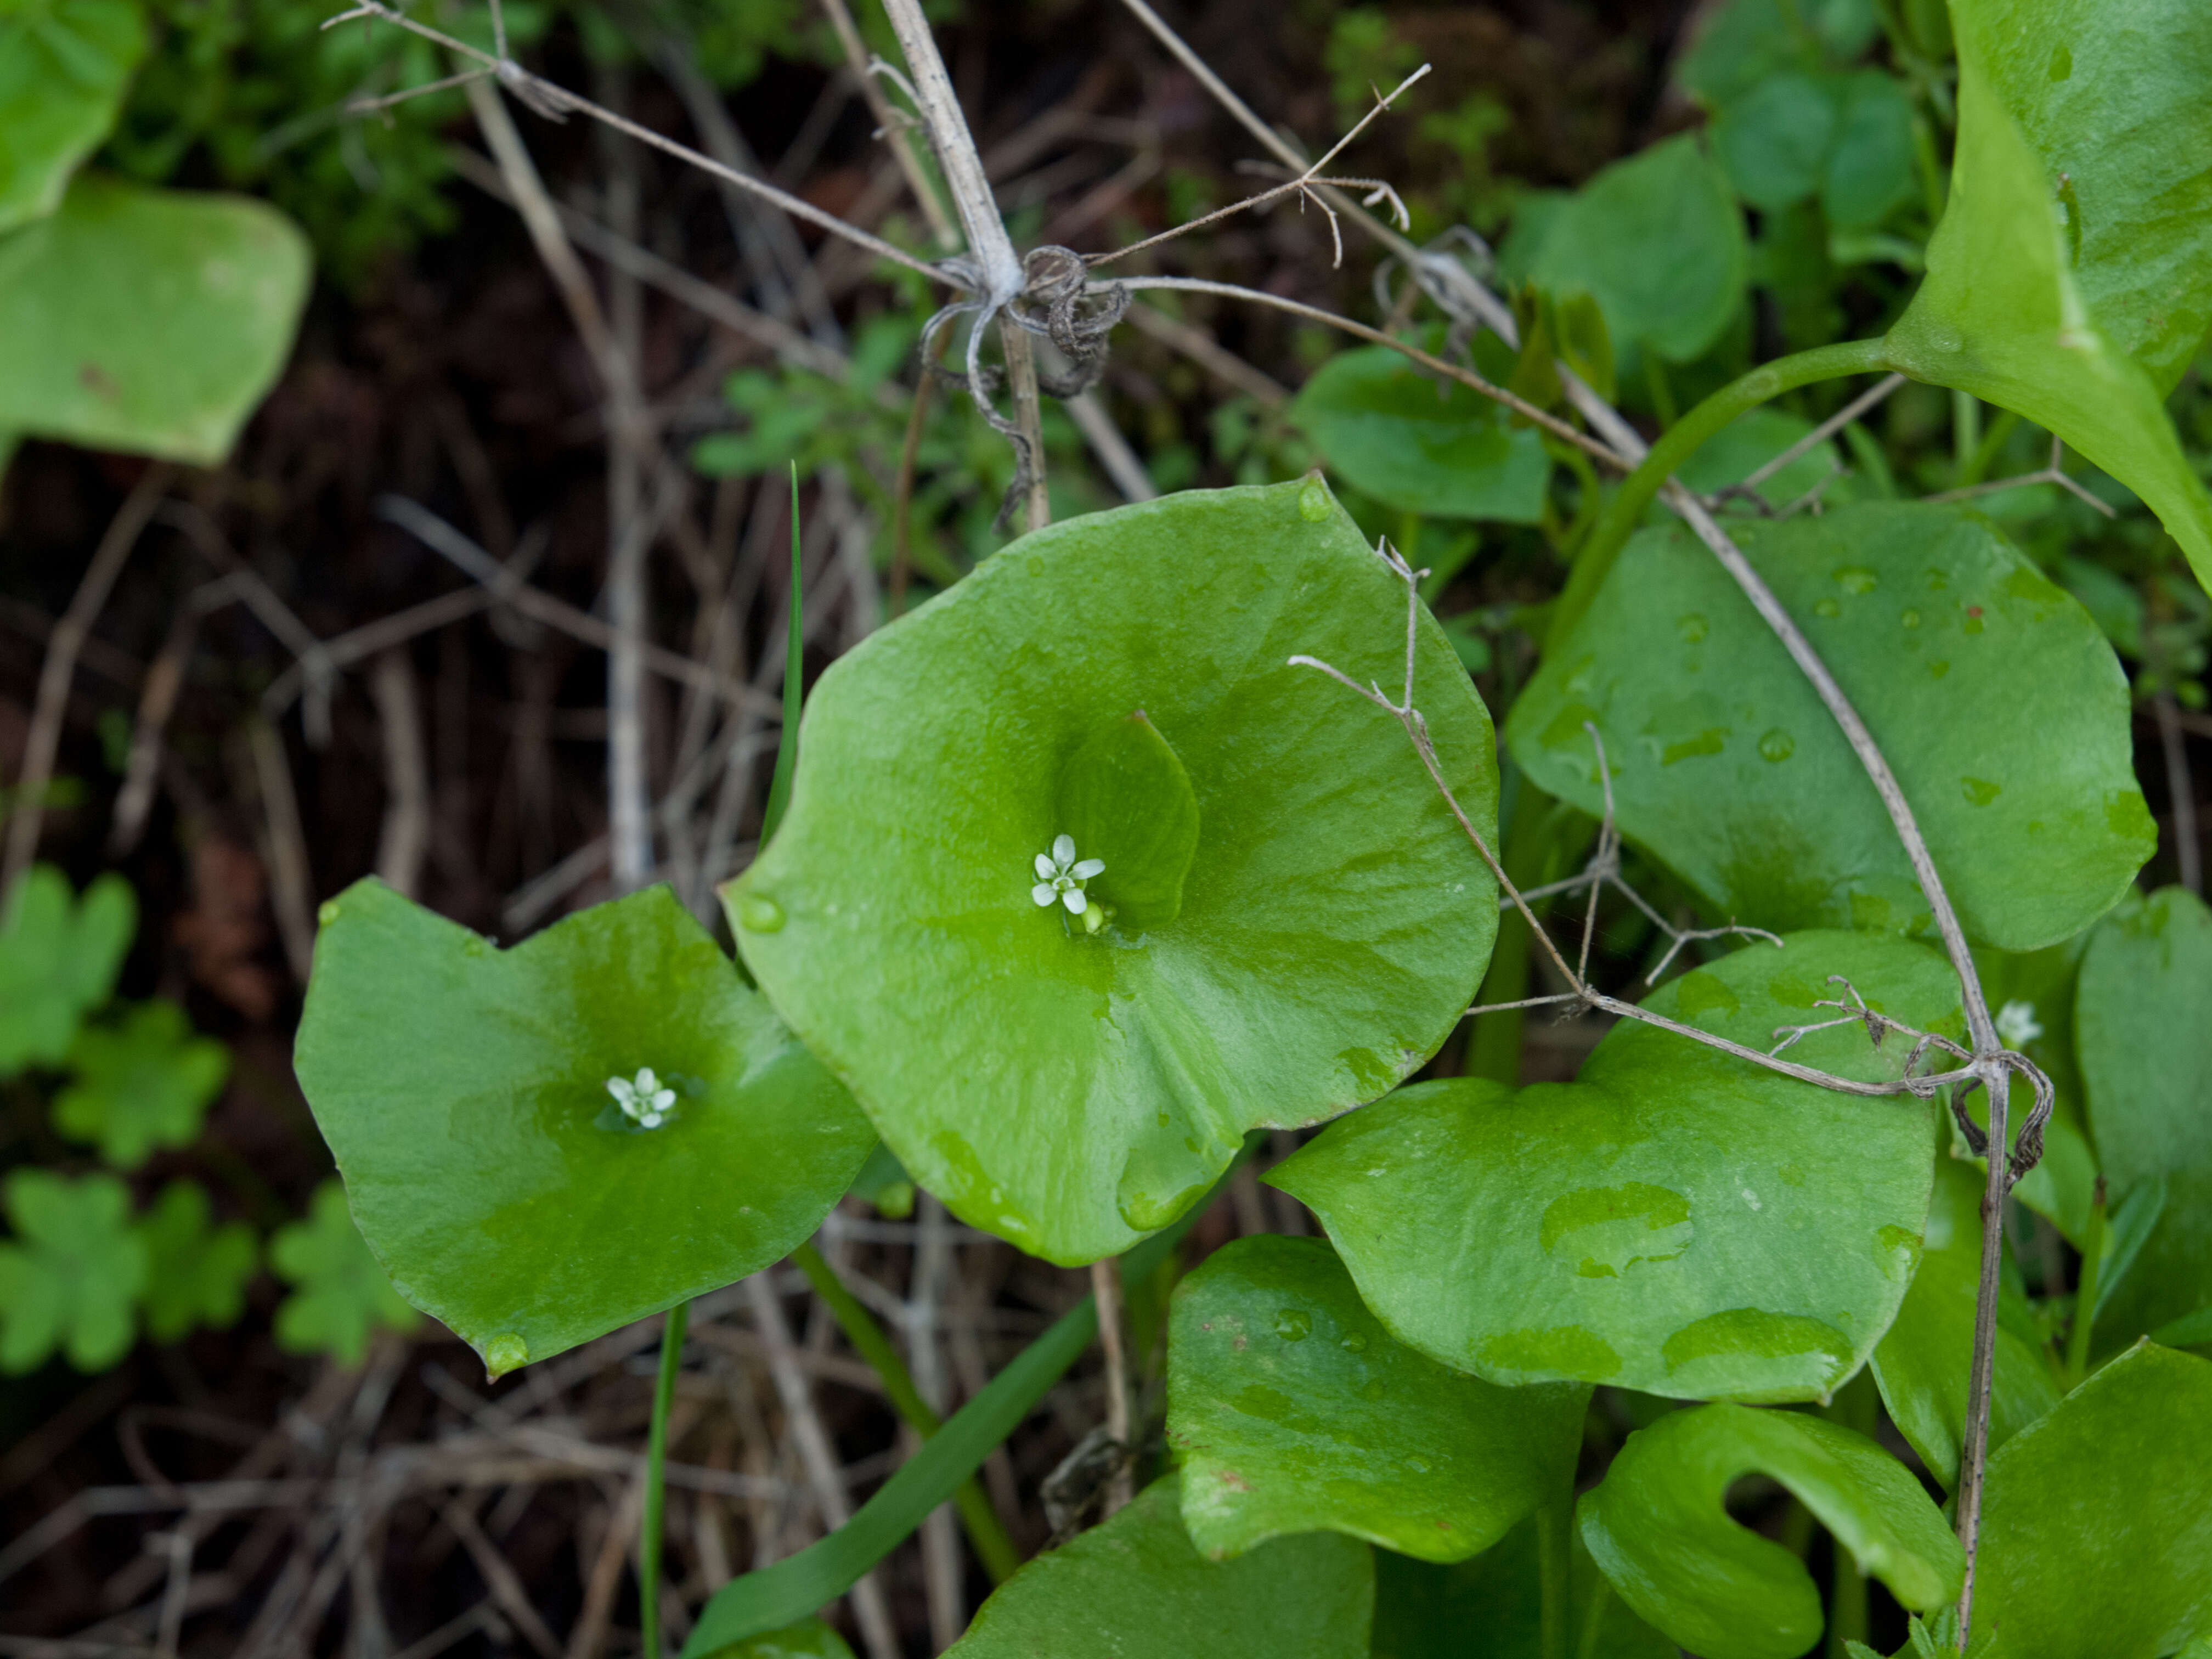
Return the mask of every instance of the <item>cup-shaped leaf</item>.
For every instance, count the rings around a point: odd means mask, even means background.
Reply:
[[[1724,1502],[1731,1482],[1753,1471],[1771,1476],[1798,1498],[1867,1572],[1882,1580],[1907,1609],[1929,1611],[1955,1598],[1964,1573],[1964,1553],[1941,1513],[1909,1472],[1879,1446],[1851,1430],[1810,1415],[1720,1404],[1669,1414],[1630,1436],[1601,1485],[1579,1500],[1577,1518],[1584,1543],[1617,1591],[1644,1620],[1705,1659],[1796,1659],[1815,1643],[1824,1626],[1820,1592],[1796,1553],[1746,1528],[1729,1516]]]
[[[1271,1659],[1366,1659],[1374,1598],[1372,1554],[1366,1545],[1326,1531],[1277,1540],[1231,1561],[1209,1561],[1194,1548],[1180,1517],[1177,1476],[1155,1482],[1111,1519],[1029,1563],[983,1603],[964,1638],[947,1651],[958,1659],[1209,1659],[1225,1654],[1265,1654]]]
[[[58,209],[0,240],[0,427],[97,447],[151,454],[205,465],[218,463],[287,359],[312,272],[307,240],[290,220],[268,204],[240,197],[155,189],[82,178],[72,185]]]
[[[2202,580],[2212,581],[2212,503],[2160,404],[2212,325],[2212,125],[2203,118],[2204,87],[2212,83],[2212,15],[2194,0],[1954,0],[1952,9],[1960,67],[1959,125],[1950,203],[1927,251],[1928,277],[1887,341],[1894,368],[2019,411],[2049,429],[2137,493],[2182,545]]]
[[[2131,1202],[2163,1182],[2163,1203],[2136,1203],[2151,1224],[2124,1272],[2100,1299],[2097,1331],[2099,1347],[2111,1349],[2212,1307],[2212,910],[2185,888],[2166,888],[2108,918],[2093,934],[2082,961],[2075,1024],[2091,1127],[2118,1219]],[[2172,1339],[2184,1346],[2212,1340],[2212,1333]]]
[[[1195,1545],[1218,1559],[1281,1534],[1330,1528],[1431,1561],[1453,1562],[1488,1548],[1542,1501],[1568,1489],[1589,1396],[1587,1386],[1559,1383],[1506,1389],[1449,1370],[1395,1340],[1366,1307],[1332,1248],[1320,1240],[1261,1236],[1218,1250],[1176,1289],[1170,1328],[1168,1439],[1182,1460],[1182,1516]]]
[[[1864,1098],[1800,1082],[1649,1024],[1624,1020],[1599,1043],[1575,1082],[1515,1090],[1480,1079],[1416,1085],[1334,1125],[1268,1176],[1316,1211],[1368,1304],[1397,1337],[1448,1364],[1504,1384],[1571,1378],[1675,1397],[1771,1401],[1823,1397],[1859,1366],[1895,1312],[1911,1275],[1928,1206],[1935,1144],[1930,1106],[1906,1097]],[[1921,1030],[1960,1029],[1955,981],[1933,951],[1875,935],[1814,932],[1747,947],[1661,987],[1645,1007],[1751,1048],[1771,1048],[1777,1027],[1832,1019],[1831,975],[1844,975],[1869,1004]],[[1861,1081],[1898,1078],[1906,1045],[1875,1051],[1856,1024],[1809,1035],[1788,1057]]]
[[[776,1008],[851,1089],[904,1168],[965,1219],[1062,1264],[1097,1259],[1169,1223],[1213,1183],[1253,1126],[1310,1124],[1386,1091],[1437,1048],[1474,992],[1495,932],[1495,885],[1389,714],[1316,671],[1286,660],[1302,652],[1402,691],[1409,635],[1407,592],[1316,478],[1278,486],[1196,493],[1066,522],[1017,541],[931,605],[872,636],[824,673],[808,700],[790,812],[763,856],[726,893],[744,957]],[[1485,836],[1494,822],[1496,775],[1487,716],[1441,629],[1416,614],[1414,691],[1460,804]],[[1158,905],[1190,823],[1196,832],[1171,917]],[[1127,854],[1085,845],[1085,833],[1118,838]]]
[[[1312,375],[1292,406],[1292,416],[1343,479],[1391,507],[1431,516],[1534,523],[1542,516],[1550,465],[1537,430],[1510,426],[1498,404],[1466,386],[1432,380],[1398,352],[1380,345],[1339,354]]]
[[[2032,951],[2071,936],[2113,905],[2155,846],[2154,830],[2133,775],[2128,684],[2118,660],[2087,613],[1976,514],[1939,507],[1870,502],[1735,532],[1747,556],[1834,674],[1889,760],[1968,931],[2003,950]],[[1787,651],[1725,572],[1684,530],[1644,531],[1628,544],[1581,621],[1547,659],[1506,722],[1513,757],[1540,787],[1594,813],[1604,804],[1587,721],[1603,734],[1622,830],[1671,866],[1727,915],[1779,929],[1826,925],[1924,933],[1929,914],[1893,827],[1861,763]]]
[[[660,886],[574,915],[506,951],[369,879],[325,905],[295,1062],[301,1085],[337,1158],[360,1229],[403,1296],[470,1341],[495,1375],[757,1271],[803,1241],[852,1182],[874,1139],[848,1096],[786,1029],[669,890]],[[635,1113],[610,1091],[623,1082]]]
[[[1955,1486],[1966,1413],[1976,1312],[1981,1240],[1979,1217],[1982,1176],[1970,1164],[1940,1158],[1921,1258],[1899,1312],[1873,1352],[1870,1366],[1892,1419],[1936,1480],[1948,1490]],[[1991,1450],[2056,1406],[2060,1395],[2023,1297],[2009,1285],[2002,1287],[1988,1440]]]
[[[0,16],[0,131],[8,136],[0,150],[0,233],[55,210],[74,169],[94,149],[113,125],[131,77],[147,48],[145,18],[138,0],[46,0],[42,3],[10,5]]]
[[[1975,1626],[1995,1627],[2001,1659],[2159,1659],[2212,1638],[2212,1362],[2142,1342],[2110,1363],[1992,1455],[1988,1468],[1976,1577]]]

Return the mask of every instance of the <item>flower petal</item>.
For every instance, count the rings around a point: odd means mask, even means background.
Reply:
[[[635,1087],[641,1095],[649,1096],[659,1087],[659,1080],[653,1068],[647,1066],[641,1068],[636,1076]]]
[[[1038,854],[1034,860],[1035,872],[1040,879],[1049,880],[1056,872],[1056,867],[1050,857],[1043,854]]]
[[[1055,890],[1049,882],[1040,882],[1031,888],[1031,896],[1034,902],[1040,908],[1048,907],[1055,901]]]
[[[1054,862],[1063,870],[1072,865],[1076,856],[1076,846],[1071,836],[1062,833],[1055,837],[1052,849]]]
[[[1102,873],[1105,866],[1103,860],[1093,858],[1082,860],[1073,865],[1071,873],[1077,880],[1088,880]]]
[[[1060,895],[1063,903],[1071,915],[1080,916],[1087,908],[1088,901],[1079,889],[1072,888]]]

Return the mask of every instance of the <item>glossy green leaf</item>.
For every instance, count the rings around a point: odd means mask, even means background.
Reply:
[[[182,1148],[198,1139],[208,1105],[219,1095],[229,1070],[229,1052],[219,1042],[195,1035],[183,1011],[172,1002],[159,1000],[132,1006],[118,1024],[88,1025],[79,1031],[70,1054],[75,1079],[54,1100],[55,1128],[66,1139],[97,1146],[104,1160],[119,1169],[135,1170],[157,1148]]]
[[[1996,1631],[1990,1659],[2159,1659],[2212,1638],[2212,1362],[2142,1342],[2088,1378],[2039,1423],[2008,1441],[1989,1462],[1976,1579],[1975,1626]]]
[[[1839,118],[1820,181],[1821,207],[1831,226],[1844,230],[1873,228],[1914,193],[1913,109],[1905,83],[1881,70],[1868,70],[1833,78]]]
[[[902,1164],[964,1219],[1062,1264],[1103,1257],[1180,1215],[1231,1161],[1249,1127],[1311,1124],[1384,1092],[1437,1049],[1474,993],[1495,932],[1494,885],[1389,715],[1290,656],[1311,652],[1359,679],[1403,684],[1406,593],[1316,477],[1279,486],[1198,492],[1061,523],[1016,542],[927,606],[872,635],[822,676],[808,702],[791,812],[770,848],[725,894],[745,961],[780,1012],[854,1093]],[[1071,759],[1139,709],[1180,763],[1198,805],[1198,836],[1173,922],[1091,932],[1040,885],[1034,862],[1070,831],[1060,793]],[[1421,615],[1416,692],[1462,805],[1486,835],[1494,820],[1496,778],[1487,717],[1442,630]],[[1110,903],[1123,872],[1109,860],[1088,890]],[[1076,841],[1073,868],[1097,855]]]
[[[12,1170],[5,1180],[5,1206],[15,1237],[0,1245],[0,1373],[13,1375],[34,1370],[58,1349],[82,1371],[104,1370],[128,1352],[135,1335],[134,1304],[147,1279],[146,1243],[130,1224],[130,1194],[113,1176],[94,1175],[74,1182],[34,1166]]]
[[[245,1285],[257,1270],[259,1255],[252,1229],[241,1221],[215,1227],[208,1194],[198,1183],[179,1179],[167,1184],[138,1223],[137,1231],[146,1247],[148,1273],[143,1295],[147,1333],[157,1342],[176,1341],[197,1328],[227,1328],[236,1323],[245,1307]]]
[[[1599,173],[1555,213],[1534,257],[1530,277],[1540,288],[1561,296],[1581,291],[1596,299],[1614,342],[1639,343],[1676,362],[1695,360],[1715,343],[1745,298],[1747,252],[1740,211],[1723,177],[1692,134],[1663,141]]]
[[[0,239],[0,426],[104,449],[143,453],[204,465],[222,461],[243,423],[284,366],[312,272],[307,241],[291,221],[265,204],[239,197],[160,190],[85,178],[74,184],[57,211]]]
[[[107,1000],[136,928],[136,900],[129,884],[112,872],[96,878],[73,905],[67,879],[51,866],[37,866],[19,881],[0,921],[0,1079],[34,1064],[58,1067],[66,1060],[83,1016]]]
[[[1512,428],[1498,404],[1455,382],[1443,382],[1422,373],[1399,352],[1378,345],[1338,354],[1312,375],[1291,407],[1291,415],[1342,479],[1390,507],[1431,516],[1535,523],[1543,514],[1550,464],[1536,429]]]
[[[1176,1659],[1232,1654],[1267,1655],[1269,1659],[1366,1659],[1374,1597],[1374,1573],[1368,1546],[1329,1532],[1279,1539],[1228,1562],[1209,1561],[1194,1547],[1180,1518],[1177,1476],[1155,1482],[1111,1519],[1033,1560],[983,1604],[963,1638],[947,1651],[959,1659]]]
[[[1746,523],[1735,532],[1746,553],[1832,672],[1890,761],[1968,932],[2005,950],[2031,951],[2076,933],[2117,901],[2156,842],[2134,774],[2127,681],[2108,645],[2082,609],[1976,514],[1912,503],[1867,502],[1780,523]],[[1626,546],[1578,625],[1548,656],[1506,723],[1512,756],[1540,788],[1595,813],[1603,800],[1586,720],[1603,733],[1622,830],[1682,875],[1723,914],[1773,929],[1838,925],[1921,933],[1930,921],[1895,830],[1856,757],[1780,641],[1702,544],[1680,527],[1642,532]]]
[[[1940,1158],[1921,1259],[1899,1312],[1875,1350],[1870,1364],[1889,1415],[1926,1467],[1948,1490],[1956,1484],[1972,1352],[1979,1271],[1981,1175],[1973,1166]],[[2017,1291],[2002,1290],[1989,1432],[1991,1449],[2047,1413],[2059,1400],[2061,1390],[2034,1332],[2032,1315]]]
[[[273,1326],[278,1346],[292,1352],[330,1354],[345,1364],[358,1364],[365,1355],[372,1333],[378,1326],[405,1333],[419,1323],[414,1310],[394,1287],[356,1226],[340,1182],[326,1180],[314,1192],[307,1219],[282,1227],[270,1240],[270,1263],[276,1276],[296,1287],[278,1309]]]
[[[2212,125],[2203,118],[2203,88],[2212,82],[2212,15],[2197,0],[1955,0],[1960,124],[1949,207],[1927,251],[1928,278],[1887,341],[1893,366],[1917,378],[1964,390],[2035,420],[2136,492],[2182,545],[2202,580],[2212,580],[2212,501],[2185,454],[2160,402],[2212,326]]]
[[[1819,1589],[1795,1553],[1739,1525],[1724,1508],[1728,1488],[1737,1478],[1757,1471],[1776,1480],[1807,1506],[1868,1574],[1880,1578],[1907,1608],[1928,1611],[1955,1599],[1964,1574],[1964,1553],[1943,1517],[1909,1472],[1877,1444],[1850,1430],[1811,1415],[1721,1404],[1673,1413],[1631,1435],[1598,1487],[1581,1498],[1577,1514],[1585,1545],[1619,1593],[1644,1619],[1705,1659],[1798,1659],[1820,1637],[1825,1621]]]
[[[147,49],[146,21],[137,0],[9,0],[0,7],[0,233],[55,210],[72,173],[113,125],[131,77]]]
[[[1132,933],[1173,923],[1181,911],[1183,885],[1200,841],[1200,809],[1186,768],[1142,710],[1105,722],[1076,748],[1060,769],[1054,815],[1086,858],[1098,858],[1105,869],[1090,882],[1089,895],[1122,932]]]
[[[1506,1389],[1447,1369],[1394,1340],[1360,1300],[1351,1278],[1325,1241],[1269,1236],[1243,1239],[1216,1252],[1176,1291],[1168,1347],[1168,1440],[1182,1463],[1182,1516],[1195,1546],[1215,1559],[1240,1553],[1273,1536],[1328,1528],[1429,1560],[1455,1561],[1488,1548],[1540,1502],[1569,1488],[1589,1391],[1572,1383]]]
[[[1934,1142],[1931,1107],[1905,1097],[1866,1100],[1802,1084],[1650,1025],[1623,1021],[1596,1047],[1575,1082],[1512,1090],[1481,1079],[1417,1085],[1332,1127],[1267,1177],[1316,1211],[1367,1302],[1395,1335],[1448,1364],[1508,1385],[1559,1378],[1607,1382],[1669,1397],[1772,1401],[1822,1397],[1857,1369],[1895,1312],[1911,1273],[1929,1200]],[[1959,1030],[1956,986],[1942,958],[1925,948],[1870,934],[1816,933],[1790,936],[1784,950],[1755,943],[1661,987],[1645,1006],[1747,1046],[1771,1047],[1776,1027],[1827,1019],[1828,975],[1845,975],[1869,1002],[1919,1030]],[[1802,1062],[1863,1080],[1899,1076],[1903,1045],[1877,1054],[1855,1025],[1809,1036],[1790,1050]]]
[[[853,1182],[874,1140],[847,1096],[774,1015],[669,890],[660,886],[576,914],[506,951],[371,880],[325,905],[295,1062],[305,1093],[335,1154],[362,1230],[403,1295],[471,1343],[496,1375],[756,1272],[806,1237]],[[611,1080],[636,1081],[648,1067],[672,1097],[670,1119],[646,1128],[615,1104]]]
[[[1542,1628],[1543,1590],[1538,1516],[1523,1521],[1494,1547],[1466,1561],[1445,1566],[1382,1550],[1376,1553],[1376,1601],[1370,1659],[1467,1659],[1471,1651],[1484,1659],[1547,1659]],[[1679,1647],[1644,1622],[1616,1594],[1593,1561],[1577,1531],[1570,1527],[1565,1651],[1578,1659],[1679,1659]]]
[[[2212,1304],[2212,911],[2185,889],[2167,887],[2109,917],[2094,933],[2083,958],[2075,1010],[2075,1031],[2093,1133],[2118,1223],[2138,1194],[2162,1182],[2164,1188],[2130,1265],[2108,1260],[2105,1272],[2116,1275],[2097,1312],[2099,1347],[2112,1349]]]

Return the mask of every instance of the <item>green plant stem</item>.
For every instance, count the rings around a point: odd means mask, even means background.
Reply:
[[[787,638],[782,702],[782,722],[769,796],[764,809],[759,843],[764,848],[779,824],[788,803],[795,767],[799,715],[803,699],[803,573],[798,475],[795,460],[791,464],[792,550]]]
[[[1832,1588],[1826,1649],[1827,1659],[1846,1659],[1849,1642],[1865,1643],[1869,1634],[1869,1607],[1867,1579],[1856,1557],[1841,1542],[1832,1540]],[[1879,1428],[1879,1395],[1871,1370],[1863,1370],[1839,1390],[1824,1416],[1872,1440]]]
[[[1968,477],[1981,446],[1981,403],[1970,393],[1954,389],[1952,393],[1955,482],[1960,486],[1971,482]]]
[[[1557,803],[1534,788],[1522,774],[1504,839],[1504,861],[1509,878],[1522,890],[1542,884],[1552,873],[1552,866],[1563,865],[1580,850],[1562,832],[1565,822]],[[1482,1014],[1474,1020],[1463,1074],[1517,1086],[1526,1010],[1516,1008]],[[1478,996],[1478,1004],[1510,1003],[1527,996],[1533,939],[1516,907],[1502,912],[1490,964]]]
[[[2021,418],[2016,410],[2004,410],[1989,425],[1954,487],[1963,488],[1979,483],[1989,473],[1997,456],[2019,424]]]
[[[1568,1659],[1571,1618],[1571,1571],[1574,1501],[1571,1486],[1538,1510],[1538,1571],[1540,1598],[1540,1659]]]
[[[1583,613],[1621,550],[1670,476],[1707,441],[1745,412],[1791,390],[1821,380],[1889,370],[1882,339],[1837,343],[1792,355],[1762,366],[1713,393],[1668,427],[1605,507],[1570,574],[1548,633],[1547,646],[1564,640]]]
[[[664,1526],[665,1474],[668,1420],[674,1395],[688,1321],[689,1302],[682,1302],[672,1308],[665,1316],[659,1365],[650,1421],[640,1534],[639,1589],[641,1651],[646,1659],[660,1659],[659,1601]]]
[[[2063,1386],[2069,1393],[2087,1376],[2095,1310],[2100,1286],[2102,1261],[2108,1229],[2105,1181],[2100,1175],[2095,1183],[2090,1214],[2083,1241],[2082,1263],[2065,1357]]]
[[[887,1399],[902,1419],[925,1441],[937,1433],[942,1420],[920,1395],[906,1364],[883,1329],[811,1243],[799,1245],[791,1255],[855,1350],[881,1379]],[[957,1489],[953,1499],[975,1553],[994,1584],[1004,1583],[1021,1566],[1021,1556],[985,1493],[971,1476]]]

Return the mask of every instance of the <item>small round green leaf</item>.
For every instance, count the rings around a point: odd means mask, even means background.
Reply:
[[[135,1340],[135,1303],[148,1279],[147,1243],[130,1224],[130,1194],[115,1176],[96,1174],[75,1182],[38,1168],[17,1168],[6,1176],[5,1206],[15,1237],[0,1246],[0,1374],[15,1375],[33,1370],[58,1349],[82,1372],[103,1370],[121,1358]]]
[[[1276,1540],[1230,1562],[1209,1561],[1194,1549],[1179,1516],[1178,1477],[1170,1475],[1150,1486],[1110,1520],[1029,1563],[982,1605],[964,1638],[947,1651],[960,1659],[1212,1659],[1231,1654],[1266,1655],[1268,1659],[1367,1659],[1375,1576],[1369,1547],[1333,1533],[1315,1533]]]
[[[1534,524],[1542,517],[1551,465],[1534,428],[1514,428],[1496,402],[1458,383],[1440,381],[1419,370],[1401,353],[1378,345],[1338,354],[1312,375],[1291,407],[1293,417],[1345,481],[1392,507],[1426,515]]]
[[[860,1171],[874,1139],[848,1097],[793,1037],[666,887],[657,887],[572,916],[507,951],[367,880],[326,905],[295,1058],[301,1085],[337,1158],[362,1231],[402,1295],[469,1340],[496,1370],[538,1360],[775,1261],[811,1233]],[[648,1067],[668,1115],[653,1127],[623,1111],[608,1085],[619,1080],[635,1097]]]
[[[136,898],[127,882],[112,872],[95,878],[73,906],[67,879],[49,866],[36,866],[18,882],[0,921],[0,1079],[32,1064],[59,1066],[67,1058],[83,1016],[106,1001],[136,927]]]
[[[0,233],[55,210],[71,174],[113,126],[130,80],[148,46],[145,20],[137,0],[15,0],[0,12]]]
[[[1756,1472],[1772,1477],[1802,1501],[1867,1572],[1882,1580],[1906,1608],[1927,1612],[1957,1595],[1966,1565],[1963,1552],[1942,1515],[1910,1473],[1876,1444],[1847,1428],[1810,1415],[1723,1404],[1668,1414],[1629,1437],[1600,1486],[1578,1504],[1579,1530],[1594,1559],[1625,1601],[1650,1623],[1705,1659],[1798,1659],[1820,1636],[1824,1621],[1820,1592],[1796,1553],[1731,1520],[1724,1505],[1728,1488],[1741,1475]]]
[[[1841,113],[1832,77],[1787,71],[1764,79],[1718,112],[1710,128],[1716,156],[1746,202],[1771,213],[1804,200],[1818,192],[1836,137]]]
[[[1387,1091],[1440,1046],[1475,989],[1495,931],[1494,884],[1390,715],[1291,656],[1312,653],[1356,679],[1404,686],[1407,592],[1316,477],[1278,486],[1193,493],[1063,523],[1015,542],[946,594],[869,639],[825,672],[808,700],[790,813],[765,853],[725,895],[744,959],[780,1012],[851,1089],[904,1168],[965,1219],[1062,1264],[1099,1259],[1169,1223],[1214,1182],[1253,1126],[1312,1124]],[[1496,776],[1488,718],[1442,630],[1418,613],[1415,692],[1460,803],[1483,835],[1494,823]],[[1195,804],[1195,836],[1170,920],[1165,906]]]
[[[1911,1276],[1927,1210],[1934,1146],[1932,1106],[1905,1097],[1864,1099],[1800,1083],[1653,1026],[1624,1020],[1600,1042],[1574,1083],[1510,1090],[1489,1080],[1460,1079],[1413,1086],[1333,1126],[1267,1177],[1316,1211],[1368,1304],[1398,1338],[1448,1364],[1505,1385],[1566,1379],[1605,1382],[1670,1397],[1773,1401],[1823,1397],[1856,1370],[1894,1314]],[[1844,975],[1870,1004],[1920,1030],[1959,1030],[1956,985],[1942,957],[1920,946],[1864,933],[1790,935],[1784,950],[1756,943],[1661,987],[1645,1006],[1747,1046],[1771,1047],[1777,1026],[1830,1020],[1828,975]],[[1877,1054],[1853,1024],[1809,1036],[1789,1052],[1804,1064],[1863,1080],[1898,1077],[1905,1044]]]
[[[54,1101],[55,1128],[68,1139],[97,1146],[106,1162],[124,1170],[137,1169],[156,1148],[180,1148],[198,1139],[208,1106],[220,1092],[229,1071],[229,1054],[221,1042],[195,1036],[184,1012],[171,1002],[157,1000],[131,1006],[118,1024],[88,1025],[79,1031],[70,1054],[75,1079]]]
[[[1275,1535],[1330,1528],[1431,1561],[1455,1561],[1488,1548],[1523,1516],[1570,1485],[1589,1389],[1571,1383],[1505,1389],[1449,1370],[1396,1341],[1364,1304],[1333,1249],[1321,1240],[1261,1236],[1219,1249],[1176,1289],[1170,1329],[1168,1437],[1182,1464],[1182,1516],[1195,1546],[1214,1558],[1240,1553]]]
[[[2155,846],[2155,832],[2134,777],[2128,682],[2110,647],[2087,615],[1977,514],[1911,503],[1869,502],[1735,532],[1747,556],[1834,674],[1891,763],[1967,930],[2002,950],[2033,951],[2076,933],[2113,905]],[[1703,892],[1723,914],[1774,929],[1833,925],[1923,933],[1929,916],[1894,828],[1863,768],[1786,649],[1711,554],[1680,527],[1642,532],[1628,544],[1578,625],[1548,657],[1506,722],[1512,755],[1539,787],[1595,814],[1604,801],[1586,720],[1603,734],[1621,829]]]

